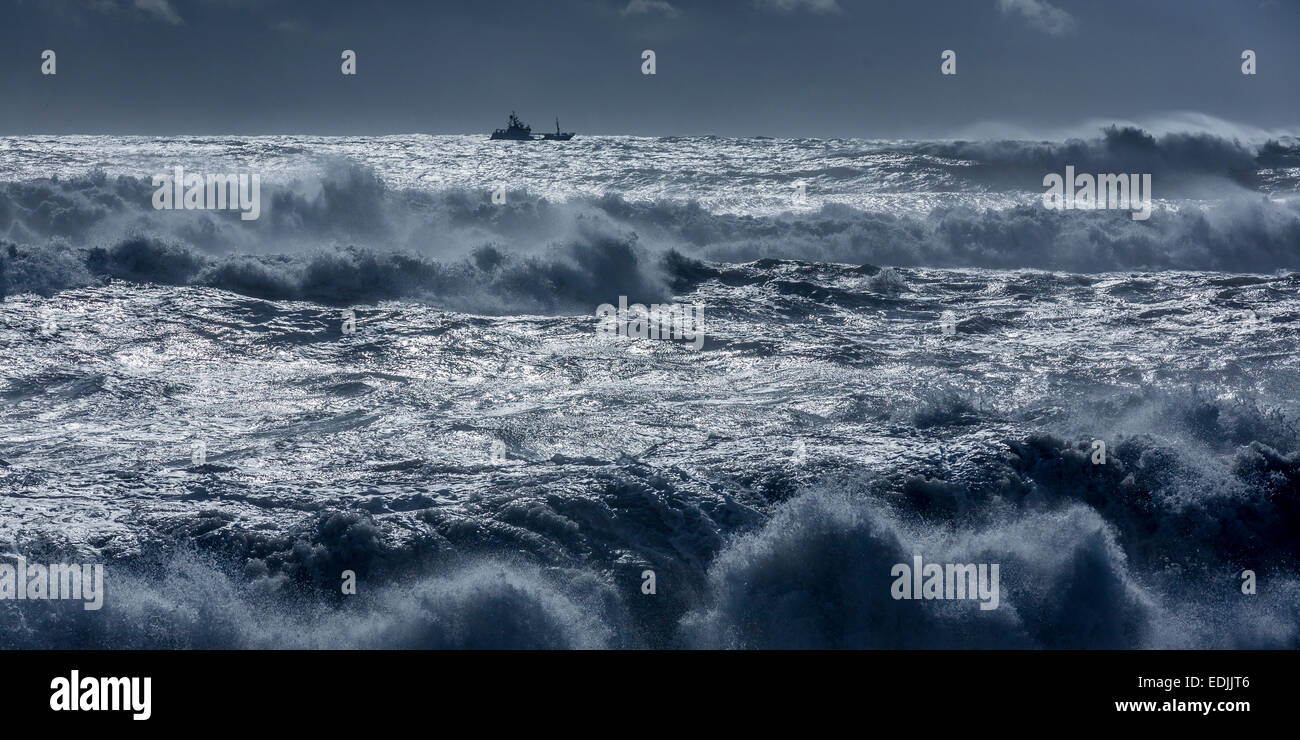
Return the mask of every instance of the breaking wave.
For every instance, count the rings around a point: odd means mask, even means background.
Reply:
[[[317,192],[307,195],[288,186],[267,187],[268,202],[259,221],[241,221],[236,213],[151,210],[151,189],[143,180],[97,174],[78,179],[3,183],[0,193],[0,294],[51,293],[109,278],[172,285],[210,286],[257,297],[342,304],[406,298],[479,313],[550,313],[586,309],[610,291],[648,299],[665,298],[662,258],[670,252],[708,261],[743,262],[767,258],[934,267],[1028,268],[1089,273],[1126,270],[1204,270],[1265,273],[1300,268],[1300,199],[1275,199],[1233,188],[1213,202],[1181,203],[1157,209],[1148,221],[1133,221],[1126,211],[1052,211],[1033,203],[994,208],[943,205],[918,216],[827,203],[815,211],[755,217],[709,212],[694,201],[633,202],[613,194],[554,203],[523,191],[511,192],[506,206],[493,206],[487,193],[458,189],[431,192],[389,189],[365,168],[352,167],[322,181]]]

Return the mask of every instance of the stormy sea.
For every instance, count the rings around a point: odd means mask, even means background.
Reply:
[[[599,136],[522,144],[479,136],[239,137],[18,136],[0,141],[0,560],[104,564],[102,610],[50,598],[0,600],[1,648],[1300,648],[1300,140],[1283,136],[1100,125],[1074,137],[927,141]],[[998,608],[968,600],[895,599],[893,567],[925,562],[999,564]],[[1152,211],[1045,208],[1045,174],[1150,173]],[[155,208],[155,175],[259,174],[261,210]],[[601,335],[596,307],[620,303],[698,305],[703,343]]]

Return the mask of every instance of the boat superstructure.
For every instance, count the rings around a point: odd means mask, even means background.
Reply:
[[[543,133],[539,135],[534,135],[531,128],[523,123],[518,117],[516,113],[512,111],[509,117],[507,128],[497,129],[492,132],[490,139],[497,140],[534,141],[538,140],[559,141],[567,141],[573,138],[574,132],[561,132],[558,117],[556,119],[556,129],[554,133]]]

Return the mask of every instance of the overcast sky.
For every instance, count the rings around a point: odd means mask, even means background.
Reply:
[[[0,134],[49,133],[237,134],[301,133],[326,134],[483,133],[501,125],[512,108],[537,129],[549,128],[558,114],[565,129],[587,134],[830,136],[914,138],[968,135],[973,131],[1043,132],[1094,120],[1150,120],[1185,110],[1267,129],[1300,130],[1300,0],[493,0],[489,2],[360,0],[0,0]],[[339,73],[343,48],[358,52],[358,75]],[[940,53],[957,51],[957,76],[940,75]],[[1241,75],[1243,49],[1258,52],[1258,75]],[[57,52],[57,75],[40,74],[43,49]],[[657,53],[657,75],[641,74],[643,48]]]

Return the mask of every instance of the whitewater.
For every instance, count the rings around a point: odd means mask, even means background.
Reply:
[[[0,556],[37,563],[104,563],[103,609],[86,612],[78,602],[0,600],[0,647],[22,648],[1300,648],[1300,141],[1286,137],[1240,139],[1193,131],[1150,133],[1128,125],[1065,141],[891,141],[761,138],[580,136],[570,142],[488,142],[485,136],[241,137],[22,136],[0,138]],[[1069,165],[1081,172],[1150,173],[1154,205],[1145,222],[1122,210],[1045,209],[1042,178]],[[152,176],[184,170],[261,175],[261,217],[243,221],[238,211],[154,210]],[[999,603],[891,599],[892,565],[924,561],[1000,564]],[[596,311],[619,301],[703,306],[704,344],[602,337]],[[355,573],[356,594],[339,589],[344,571]],[[1255,593],[1242,593],[1243,571],[1258,577]]]

